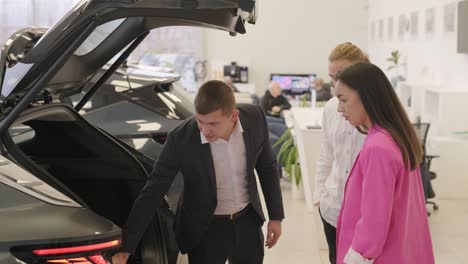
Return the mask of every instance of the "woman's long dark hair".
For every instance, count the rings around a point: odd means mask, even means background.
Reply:
[[[339,81],[345,84],[350,88],[358,92],[362,103],[372,123],[378,125],[387,130],[400,148],[406,168],[413,170],[421,164],[423,156],[423,152],[421,144],[412,125],[391,84],[382,70],[376,66],[370,63],[357,63],[348,67],[336,77]]]

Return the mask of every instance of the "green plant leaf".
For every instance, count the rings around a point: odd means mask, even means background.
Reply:
[[[281,161],[284,165],[285,161],[286,157],[287,157],[290,150],[290,148],[292,148],[294,143],[291,137],[290,139],[289,139],[283,143],[279,151],[278,152],[277,156],[277,160]]]
[[[295,171],[294,176],[295,184],[298,186],[300,184],[301,180],[301,170],[299,160],[298,149],[296,145],[293,151],[294,152],[293,156],[294,155],[293,161],[294,159],[294,167],[295,165],[294,173]]]
[[[290,175],[291,173],[291,169],[293,164],[295,163],[293,159],[294,159],[294,152],[295,147],[293,146],[290,150],[287,157],[285,162],[284,165],[286,170]]]
[[[281,144],[280,148],[277,155],[277,160],[282,163],[285,169],[289,176],[290,182],[294,181],[296,185],[299,185],[301,181],[301,171],[299,163],[298,147],[295,144],[292,133],[291,132],[291,128],[288,128],[283,135],[272,145],[275,147]]]
[[[399,64],[400,54],[398,50],[395,50],[391,52],[391,56],[386,59],[387,62],[391,62],[393,65],[390,66],[386,69],[389,70],[390,70],[394,68],[398,67]]]
[[[294,177],[295,175],[295,182],[296,186],[299,186],[300,182],[301,184],[302,175],[300,165],[299,163],[296,163],[295,173]]]
[[[293,156],[292,158],[292,162],[297,163],[298,161],[298,150],[297,145],[294,145],[293,149],[291,151]]]
[[[281,144],[286,141],[290,138],[292,138],[291,129],[292,128],[288,128],[277,140],[273,145],[273,147],[275,147]]]

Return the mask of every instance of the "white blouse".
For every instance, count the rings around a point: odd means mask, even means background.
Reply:
[[[342,114],[337,111],[338,107],[338,99],[335,97],[328,101],[323,112],[322,124],[322,142],[320,154],[317,162],[315,180],[315,190],[313,200],[314,204],[320,203],[320,209],[322,216],[326,222],[336,227],[338,215],[339,214],[343,198],[346,181],[350,173],[355,160],[362,147],[366,135],[361,133],[347,121],[343,118]]]

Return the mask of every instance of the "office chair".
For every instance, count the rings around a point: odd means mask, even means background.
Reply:
[[[423,184],[426,203],[432,205],[434,210],[438,210],[439,206],[433,201],[428,200],[435,197],[435,193],[432,187],[431,180],[436,179],[436,173],[430,171],[430,167],[432,159],[440,157],[437,155],[427,155],[426,150],[426,145],[428,132],[430,127],[430,123],[423,123],[419,122],[413,124],[413,126],[419,139],[423,149],[423,161],[420,168],[421,169],[421,173]],[[428,212],[429,217],[431,212]]]

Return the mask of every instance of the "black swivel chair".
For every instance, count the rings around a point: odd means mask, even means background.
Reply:
[[[438,210],[439,206],[433,201],[428,200],[435,197],[435,193],[432,187],[431,180],[436,179],[436,173],[430,171],[430,167],[432,159],[440,157],[436,155],[427,155],[426,150],[426,145],[428,132],[430,127],[430,123],[423,123],[419,122],[413,124],[417,135],[420,140],[423,150],[423,161],[420,168],[421,169],[421,173],[423,184],[426,203],[432,205],[434,210]],[[427,213],[430,215],[430,212]]]

